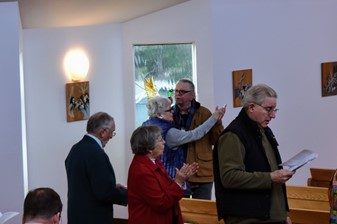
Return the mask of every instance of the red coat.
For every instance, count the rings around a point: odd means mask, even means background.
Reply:
[[[128,224],[172,224],[173,222],[172,218],[174,213],[178,219],[178,224],[182,224],[183,222],[179,205],[179,201],[183,196],[183,190],[169,177],[160,161],[156,159],[156,165],[145,155],[135,155],[129,169],[128,178],[128,207],[129,215]]]

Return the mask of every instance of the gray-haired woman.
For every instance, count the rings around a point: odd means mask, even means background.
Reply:
[[[148,110],[149,119],[142,124],[145,125],[154,125],[159,126],[162,130],[162,137],[165,141],[165,147],[163,155],[161,157],[164,166],[171,178],[175,178],[176,172],[176,168],[181,168],[186,160],[186,155],[183,150],[180,146],[186,143],[197,140],[201,138],[213,127],[216,122],[220,121],[224,115],[226,111],[226,106],[222,107],[217,107],[210,118],[201,125],[195,129],[187,131],[178,129],[174,126],[173,122],[173,118],[171,106],[171,101],[165,97],[157,96],[150,99],[147,106]]]
[[[157,126],[141,126],[134,131],[130,140],[132,150],[135,155],[131,163],[128,174],[128,206],[129,216],[128,223],[131,224],[183,224],[181,213],[179,205],[179,201],[183,196],[183,183],[192,175],[197,172],[198,166],[196,163],[190,164],[185,164],[176,172],[176,176],[173,180],[169,177],[164,167],[159,158],[162,154],[164,150],[164,146],[165,142],[161,135],[161,129]]]

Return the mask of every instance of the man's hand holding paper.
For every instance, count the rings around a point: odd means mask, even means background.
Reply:
[[[277,170],[270,173],[271,178],[273,182],[282,184],[289,180],[293,175],[295,172],[293,171],[282,169],[278,170]]]

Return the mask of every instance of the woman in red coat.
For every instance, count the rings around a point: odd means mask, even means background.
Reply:
[[[132,150],[135,155],[129,169],[128,178],[128,205],[129,217],[128,224],[182,224],[183,222],[179,205],[179,201],[183,196],[183,187],[186,180],[197,171],[198,165],[195,163],[190,165],[186,164],[179,170],[177,170],[175,179],[171,179],[168,175],[159,158],[163,153],[165,141],[161,138],[161,129],[156,126],[141,126],[134,131],[130,140]]]

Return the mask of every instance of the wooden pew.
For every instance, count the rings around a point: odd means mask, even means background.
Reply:
[[[316,168],[310,168],[311,177],[309,179],[308,177],[307,184],[308,186],[323,187],[330,187],[332,183],[333,176],[336,170],[334,169]]]
[[[294,186],[287,186],[287,196],[289,205],[290,213],[290,217],[293,223],[294,224],[328,224],[329,222],[330,207],[329,200],[329,188],[321,187],[316,187]]]
[[[294,224],[329,224],[329,217],[330,207],[328,194],[329,188],[300,186],[287,186],[287,195],[290,212],[290,217],[293,223]],[[198,224],[224,224],[223,219],[219,222],[217,218],[216,204],[215,201],[195,199],[183,198],[180,202],[181,209],[184,222]]]
[[[223,220],[219,222],[217,216],[216,204],[215,201],[198,199],[182,198],[180,201],[180,205],[184,222],[186,223],[201,224],[224,224]]]

